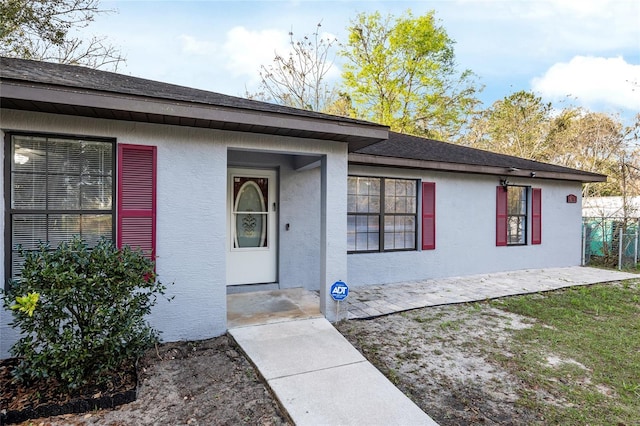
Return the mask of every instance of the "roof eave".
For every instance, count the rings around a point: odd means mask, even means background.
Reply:
[[[608,178],[604,175],[589,173],[553,172],[538,170],[533,168],[529,170],[522,169],[518,170],[513,170],[503,167],[474,165],[402,158],[372,155],[368,154],[349,153],[349,164],[374,166],[403,168],[449,172],[468,173],[513,177],[520,177],[574,181],[578,181],[583,183],[596,182],[605,182]]]
[[[388,127],[379,125],[362,125],[336,120],[330,120],[235,108],[161,99],[151,97],[128,95],[84,89],[39,84],[14,80],[2,80],[0,94],[4,105],[10,101],[31,102],[49,105],[92,109],[92,114],[86,115],[101,118],[113,118],[107,112],[129,113],[130,117],[129,121],[150,121],[144,117],[153,116],[167,117],[167,122],[186,123],[181,125],[224,129],[234,125],[237,130],[256,133],[279,134],[284,130],[303,138],[315,138],[349,143],[349,151],[355,151],[388,138]],[[22,107],[21,109],[41,111],[41,108]]]

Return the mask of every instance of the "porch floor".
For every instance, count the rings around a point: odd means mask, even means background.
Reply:
[[[261,291],[227,295],[227,325],[228,329],[248,326],[322,317],[319,309],[320,301],[317,294],[301,288]]]
[[[366,319],[424,307],[479,301],[509,296],[555,290],[567,287],[638,278],[638,274],[588,267],[577,266],[569,267],[521,270],[486,274],[424,280],[381,285],[357,286],[350,288],[349,296],[346,301],[348,312],[348,319]]]

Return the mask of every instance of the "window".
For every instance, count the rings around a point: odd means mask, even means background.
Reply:
[[[416,223],[417,219],[417,182],[413,180],[385,178],[348,176],[348,252],[366,252],[404,250],[416,250],[417,229]]]
[[[527,188],[518,186],[510,186],[507,190],[507,244],[510,245],[526,244],[527,218]]]
[[[9,134],[5,147],[6,169],[9,175],[5,182],[7,221],[7,253],[11,253],[6,265],[7,275],[14,277],[19,275],[22,259],[17,250],[18,245],[28,250],[37,248],[40,242],[48,242],[53,247],[77,234],[90,245],[95,244],[100,237],[114,238],[113,180],[114,168],[114,143],[110,141],[78,138]]]
[[[542,214],[541,201],[541,189],[522,186],[497,186],[496,232],[496,245],[500,246],[513,245],[523,245],[527,244],[527,232],[530,221],[532,231],[531,244],[541,244],[541,218]],[[529,191],[531,191],[531,206],[529,206]]]

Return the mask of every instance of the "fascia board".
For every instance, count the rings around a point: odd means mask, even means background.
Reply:
[[[205,120],[251,126],[260,126],[339,135],[339,136],[371,139],[372,143],[389,138],[387,126],[370,125],[327,120],[316,118],[304,117],[220,106],[166,100],[149,97],[142,97],[105,92],[73,89],[59,86],[46,86],[6,81],[1,82],[0,94],[3,98],[111,110],[145,114],[152,114],[200,120]]]
[[[590,182],[605,182],[608,178],[604,175],[588,173],[588,174],[541,171],[536,169],[512,171],[504,167],[473,165],[469,164],[449,163],[434,161],[420,160],[379,156],[365,154],[349,153],[349,164],[405,168],[465,173],[484,174],[511,177],[522,177],[538,179],[549,179],[571,181],[577,181],[585,183]],[[535,177],[530,176],[532,172],[535,172]]]

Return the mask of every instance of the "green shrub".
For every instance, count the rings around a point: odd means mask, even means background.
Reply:
[[[4,297],[4,307],[13,311],[12,326],[20,329],[22,338],[11,348],[12,355],[19,358],[19,364],[13,373],[17,381],[28,382],[39,379],[55,379],[59,385],[70,391],[91,384],[105,383],[122,368],[133,365],[146,349],[158,341],[158,332],[150,327],[145,318],[160,295],[165,293],[166,287],[157,281],[153,263],[140,252],[128,248],[118,249],[110,242],[104,239],[91,249],[79,237],[60,245],[54,250],[43,244],[35,251],[20,250],[25,259],[21,278],[12,282]]]

